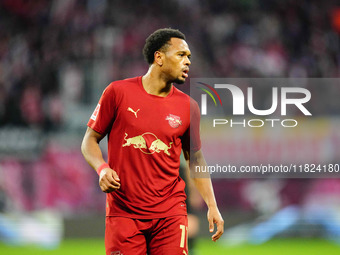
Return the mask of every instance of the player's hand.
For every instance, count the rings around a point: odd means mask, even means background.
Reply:
[[[106,193],[109,193],[114,191],[120,188],[120,180],[117,173],[112,169],[110,168],[106,168],[101,171],[99,179],[99,185],[102,191]]]
[[[217,227],[217,231],[212,236],[212,241],[216,242],[222,235],[224,232],[224,221],[217,207],[212,207],[214,208],[209,208],[208,211],[207,216],[209,224],[209,231],[212,233],[214,230],[214,225],[215,223]]]

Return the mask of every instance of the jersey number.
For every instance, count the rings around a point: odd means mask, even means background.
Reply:
[[[180,225],[181,235],[180,248],[184,248],[185,244],[185,242],[188,230],[188,227],[184,225]],[[184,250],[183,252],[186,254]]]

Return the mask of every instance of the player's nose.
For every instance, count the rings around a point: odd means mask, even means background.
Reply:
[[[185,61],[185,65],[187,65],[187,66],[191,65],[191,62],[188,56],[186,56]]]

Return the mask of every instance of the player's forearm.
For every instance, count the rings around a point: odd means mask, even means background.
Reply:
[[[105,162],[103,158],[101,150],[99,146],[99,142],[97,138],[94,137],[87,134],[85,134],[81,147],[81,150],[83,155],[85,159],[92,168],[96,170],[101,165]]]
[[[211,180],[210,178],[193,178],[194,183],[197,189],[200,193],[203,199],[209,208],[217,207],[216,201],[212,185]]]
[[[192,178],[197,189],[201,195],[203,199],[209,208],[216,207],[217,207],[215,198],[212,184],[209,173],[202,173],[196,174],[195,170],[197,166],[203,166],[207,165],[205,159],[201,150],[198,150],[200,151],[184,154],[186,155],[187,163],[188,163]]]

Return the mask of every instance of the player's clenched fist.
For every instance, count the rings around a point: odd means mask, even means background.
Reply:
[[[100,173],[99,181],[99,185],[102,191],[106,193],[109,193],[114,191],[120,188],[120,180],[117,173],[113,170],[109,168],[104,168]]]

